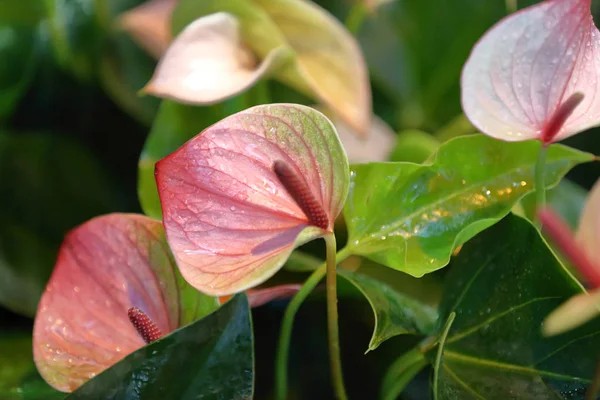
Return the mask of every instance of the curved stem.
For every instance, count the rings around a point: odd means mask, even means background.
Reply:
[[[293,325],[296,313],[304,301],[312,291],[326,275],[326,264],[323,264],[310,275],[296,295],[291,300],[284,314],[279,339],[275,370],[276,399],[283,400],[287,399],[287,370],[289,350]],[[337,254],[337,261],[341,262],[351,254],[346,247]]]
[[[545,206],[546,201],[545,180],[545,168],[547,152],[547,147],[543,142],[540,149],[535,167],[535,182],[536,204],[536,212],[542,210]]]
[[[324,237],[326,244],[326,282],[328,333],[331,372],[334,389],[336,396],[339,400],[346,400],[347,396],[344,385],[343,379],[340,350],[337,301],[337,274],[336,251],[336,240],[334,234],[330,234]]]
[[[435,361],[434,370],[433,393],[433,399],[438,400],[439,368],[440,370],[441,366],[445,344],[448,334],[456,316],[456,312],[452,312],[449,316],[446,323],[442,334],[438,343],[438,348]]]

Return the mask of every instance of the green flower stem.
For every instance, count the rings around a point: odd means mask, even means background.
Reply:
[[[545,176],[545,167],[547,155],[547,147],[543,142],[540,149],[535,167],[535,183],[536,205],[536,211],[540,211],[544,207],[546,203]]]
[[[344,385],[343,379],[339,339],[338,313],[337,304],[337,274],[336,251],[336,242],[335,235],[332,233],[324,237],[326,244],[326,278],[327,310],[330,364],[334,389],[336,396],[339,400],[347,400],[347,396]]]
[[[446,323],[442,334],[438,343],[438,348],[435,363],[434,369],[433,392],[433,399],[438,400],[438,394],[439,374],[441,366],[443,355],[445,343],[451,327],[453,323],[456,316],[456,312],[452,312],[449,316]]]
[[[306,298],[325,276],[327,271],[327,267],[324,263],[310,275],[296,295],[292,299],[287,308],[284,315],[281,328],[278,346],[278,352],[276,360],[275,371],[276,400],[284,400],[287,398],[287,371],[289,350],[293,325],[296,313]],[[335,258],[336,262],[341,262],[350,255],[350,251],[346,247],[338,252]]]

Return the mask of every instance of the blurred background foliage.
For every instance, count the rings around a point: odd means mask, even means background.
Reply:
[[[197,131],[230,114],[260,102],[265,90],[272,102],[301,102],[309,105],[312,101],[274,81],[260,82],[259,87],[217,106],[191,111],[162,104],[154,129],[168,129],[172,135],[146,141],[161,103],[157,98],[137,96],[137,91],[149,80],[156,62],[115,26],[115,17],[142,2],[138,0],[0,0],[0,117],[0,399],[49,399],[57,395],[38,377],[32,362],[30,338],[37,301],[51,272],[58,247],[67,231],[90,218],[108,212],[141,212],[138,196],[138,161],[141,155],[140,190],[144,190],[144,179],[152,179],[152,163],[178,147],[192,128]],[[352,29],[360,42],[370,71],[375,113],[399,133],[399,143],[391,158],[398,160],[423,161],[430,151],[414,152],[412,147],[415,140],[434,149],[438,142],[457,135],[475,132],[460,111],[459,74],[470,50],[482,33],[507,13],[505,0],[384,0],[373,12],[366,11],[360,0],[318,0],[320,4]],[[372,331],[373,314],[366,300],[349,284],[343,284],[340,305],[342,341],[347,387],[354,398],[370,398],[379,391],[381,379],[391,362],[420,339],[401,335],[383,344],[379,350],[364,354]],[[300,311],[295,326],[290,359],[291,398],[331,398],[328,371],[324,295],[320,289]],[[273,363],[279,327],[286,302],[280,301],[253,310],[257,358],[256,399],[269,398],[272,389]],[[569,176],[571,182],[555,191],[555,202],[572,221],[576,221],[583,197],[600,173],[598,164],[579,166]],[[370,265],[370,273],[434,305],[439,299],[441,277],[447,269],[417,281],[399,272]],[[568,140],[566,144],[600,154],[597,128]],[[426,369],[409,385],[402,398],[421,399],[430,378]],[[283,272],[282,279],[300,280],[305,276],[297,272]],[[313,244],[306,249],[318,253],[321,244]],[[520,9],[536,1],[518,1]],[[145,178],[143,162],[148,162]],[[522,203],[526,211],[532,204]]]

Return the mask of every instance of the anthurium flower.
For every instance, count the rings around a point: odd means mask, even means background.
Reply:
[[[183,26],[182,21],[188,26],[172,42],[173,49],[164,54],[152,80],[145,89],[146,93],[197,105],[210,104],[232,96],[248,88],[260,78],[273,77],[303,93],[323,102],[358,133],[364,136],[368,134],[371,115],[371,95],[367,68],[358,43],[339,21],[313,2],[301,0],[237,0],[233,2],[224,2],[220,0],[190,1],[179,0],[179,4],[173,12],[173,21],[178,21],[175,31]],[[147,31],[132,31],[133,37],[156,35],[155,42],[161,42],[155,28]],[[171,14],[164,12],[161,22],[155,22],[159,27],[171,20]],[[206,94],[202,89],[207,87],[213,89]]]
[[[67,235],[60,249],[55,268],[39,304],[33,332],[33,347],[35,363],[42,377],[51,385],[61,391],[71,391],[140,347],[214,310],[218,305],[217,299],[202,295],[186,283],[179,274],[165,241],[161,222],[143,216],[130,214],[112,214],[93,219],[76,228]]]
[[[234,294],[262,283],[279,269],[296,246],[332,232],[335,217],[340,213],[348,191],[349,171],[347,159],[334,127],[324,115],[309,107],[289,104],[276,104],[254,107],[231,116],[206,129],[156,165],[156,178],[168,241],[182,274],[188,282],[204,293],[220,296]]]
[[[600,179],[593,188],[581,215],[578,230],[573,238],[567,224],[561,221],[559,217],[550,210],[542,211],[541,219],[548,232],[555,241],[561,250],[571,261],[591,287],[590,292],[577,295],[569,300],[551,314],[544,323],[544,332],[548,335],[555,335],[572,329],[586,322],[600,314],[600,258],[598,254],[598,247],[600,243]]]
[[[502,20],[487,32],[475,46],[463,69],[461,81],[463,110],[473,124],[484,133],[496,138],[509,141],[537,139],[546,144],[561,140],[600,123],[600,33],[594,24],[590,10],[591,0],[548,0],[510,15]]]
[[[183,103],[196,104],[210,104],[222,101],[247,89],[263,76],[289,58],[289,51],[283,48],[274,49],[266,58],[259,63],[254,55],[241,41],[239,23],[232,15],[225,13],[216,13],[198,19],[186,27],[170,46],[159,63],[153,77],[143,90],[144,92]]]

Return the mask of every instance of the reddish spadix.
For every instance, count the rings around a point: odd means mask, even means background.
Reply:
[[[39,304],[34,327],[33,342],[34,359],[40,373],[49,384],[62,391],[71,391],[125,356],[146,344],[142,330],[136,329],[136,324],[157,330],[148,338],[155,339],[191,321],[218,306],[217,300],[200,294],[188,285],[179,275],[164,238],[164,231],[160,222],[142,216],[126,214],[113,214],[93,219],[75,229],[68,234],[60,250],[55,268]]]
[[[33,346],[35,362],[42,377],[56,389],[67,392],[74,390],[130,353],[195,320],[212,311],[226,300],[209,297],[192,288],[179,273],[166,244],[162,223],[142,216],[127,214],[112,214],[93,219],[70,232],[62,245],[54,271],[39,304],[34,327]],[[248,293],[251,306],[259,306],[271,300],[293,295],[300,286],[291,284],[254,290]]]
[[[594,24],[590,10],[591,0],[550,0],[522,10],[505,18],[488,31],[475,46],[463,69],[461,80],[463,110],[472,123],[484,133],[496,138],[509,141],[537,139],[546,144],[561,140],[600,123],[600,33]]]
[[[156,177],[168,241],[182,273],[187,281],[202,292],[219,296],[232,294],[260,284],[271,276],[279,269],[296,246],[332,232],[334,220],[341,210],[348,191],[349,171],[347,159],[334,127],[324,115],[308,106],[277,104],[255,107],[229,117],[203,131],[175,152],[156,164]]]

